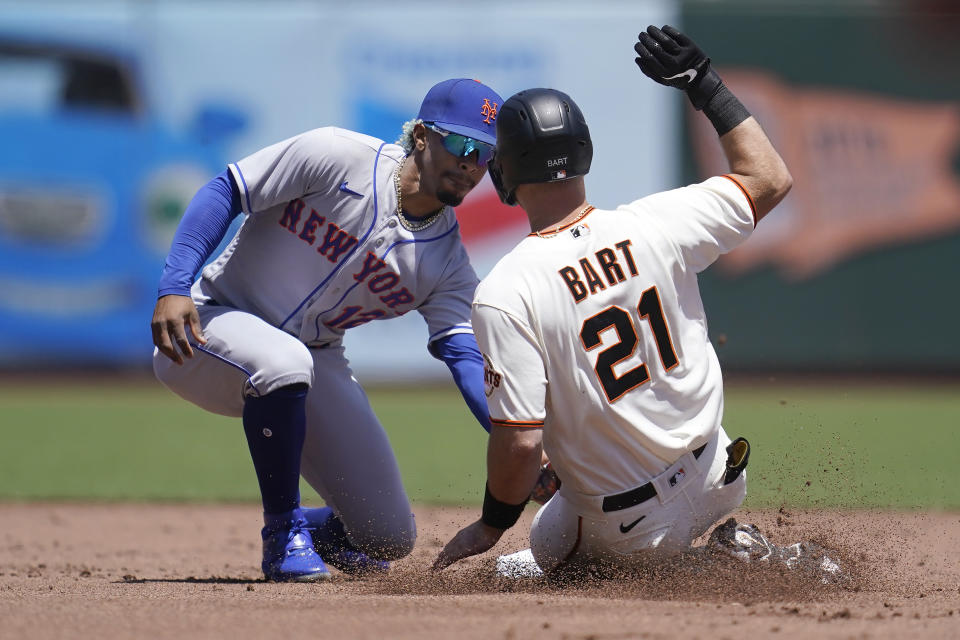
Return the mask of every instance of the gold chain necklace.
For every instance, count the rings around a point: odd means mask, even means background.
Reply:
[[[443,205],[426,219],[420,222],[415,222],[407,218],[404,214],[402,207],[402,198],[400,182],[400,173],[406,161],[406,155],[395,171],[393,177],[395,186],[397,203],[396,210],[397,217],[404,228],[412,232],[421,231],[433,225],[440,219],[446,205]]]
[[[536,231],[535,234],[542,239],[550,239],[556,237],[559,232],[564,228],[574,224],[595,208],[593,206],[588,204],[580,211],[574,219],[567,223],[557,225],[554,230],[545,232],[548,235],[544,235],[540,231]]]

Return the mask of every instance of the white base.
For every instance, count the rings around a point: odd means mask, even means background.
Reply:
[[[542,577],[544,573],[537,564],[530,548],[524,550],[511,554],[498,557],[496,563],[496,571],[498,575],[510,578],[533,578]]]

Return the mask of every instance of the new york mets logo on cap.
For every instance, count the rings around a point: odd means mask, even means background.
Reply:
[[[484,118],[484,123],[490,124],[495,121],[498,111],[498,104],[495,102],[491,104],[490,100],[484,97],[481,109],[481,114]]]
[[[454,78],[437,83],[429,90],[422,103],[417,117],[425,123],[431,123],[446,131],[468,137],[492,146],[496,144],[495,121],[503,100],[495,91],[477,80],[465,78]]]

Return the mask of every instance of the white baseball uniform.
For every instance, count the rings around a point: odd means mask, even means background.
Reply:
[[[632,553],[653,548],[669,552],[685,549],[715,521],[739,506],[745,495],[745,476],[723,485],[728,439],[721,426],[723,399],[721,369],[710,342],[696,274],[748,238],[756,221],[750,196],[732,177],[722,175],[694,185],[649,196],[610,211],[594,210],[554,234],[531,234],[500,261],[478,287],[473,305],[473,325],[486,365],[485,376],[491,420],[494,425],[543,427],[544,448],[562,482],[559,492],[538,512],[531,534],[531,547],[538,564],[546,570],[577,554],[587,557]]]
[[[394,173],[404,155],[402,148],[356,132],[331,127],[312,130],[265,148],[230,166],[247,218],[225,251],[206,268],[191,290],[208,343],[180,367],[161,354],[155,354],[154,367],[159,379],[176,393],[211,412],[241,417],[245,395],[263,395],[293,383],[311,384],[306,406],[307,428],[300,473],[344,521],[355,545],[412,546],[415,531],[394,455],[383,430],[343,354],[341,339],[346,330],[376,319],[392,318],[416,309],[428,323],[428,343],[455,333],[471,333],[470,304],[478,280],[462,245],[454,212],[447,206],[438,222],[418,232],[407,231],[398,221]]]

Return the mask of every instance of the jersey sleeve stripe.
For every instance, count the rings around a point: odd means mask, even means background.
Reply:
[[[231,165],[234,168],[237,175],[240,179],[243,189],[247,207],[247,213],[253,213],[251,204],[249,191],[245,181],[245,178],[238,164],[235,163]]]
[[[544,426],[544,420],[534,420],[524,421],[500,419],[496,419],[491,417],[490,422],[495,425],[511,427],[529,427],[538,428]]]
[[[757,211],[753,200],[746,188],[737,180],[731,176],[726,174],[721,177],[726,178],[733,182],[743,193],[749,203],[754,223],[754,227],[756,227],[757,219]]]
[[[428,343],[436,340],[445,333],[457,331],[459,333],[473,333],[472,325],[467,323],[460,323],[443,329],[434,333],[428,337]]]

